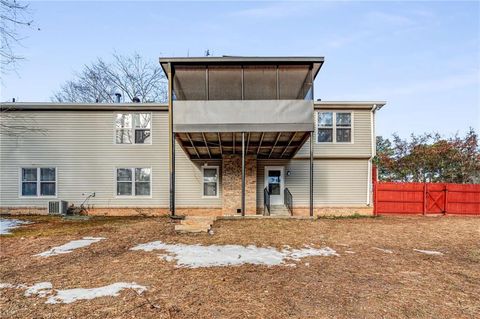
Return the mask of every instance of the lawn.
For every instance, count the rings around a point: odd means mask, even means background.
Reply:
[[[35,222],[17,228],[12,234],[1,236],[0,265],[0,283],[12,285],[0,290],[0,317],[6,318],[298,318],[480,318],[480,218],[450,217],[394,217],[304,220],[229,220],[215,222],[213,235],[180,235],[173,232],[174,223],[167,218],[97,218],[81,221],[65,221],[60,218],[25,216],[16,218]],[[290,251],[306,247],[335,250],[336,255],[303,256],[297,259],[289,259],[276,266],[249,264],[191,268],[177,265],[180,257],[160,258],[164,250],[130,250],[136,246],[155,241],[181,250],[195,244],[219,247],[226,245],[254,245],[267,251]],[[56,290],[110,286],[118,283],[133,283],[138,286],[117,291],[117,295],[63,303],[46,303]],[[89,245],[47,257],[34,255],[85,237],[93,239]],[[24,296],[29,286],[48,281],[53,287],[46,296],[36,295]]]

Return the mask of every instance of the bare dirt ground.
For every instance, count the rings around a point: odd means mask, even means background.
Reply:
[[[67,304],[45,304],[45,298],[25,297],[22,289],[0,289],[0,317],[5,318],[316,318],[480,318],[480,218],[446,217],[395,217],[305,220],[261,220],[217,221],[214,226],[215,235],[177,235],[173,230],[173,225],[168,218],[97,218],[86,221],[65,221],[59,218],[26,216],[19,218],[36,222],[20,228],[11,235],[1,236],[0,265],[0,283],[31,284],[50,280],[56,289],[99,287],[117,282],[134,282],[148,287],[148,291],[140,296],[132,290],[123,290],[118,297],[104,297]],[[205,244],[233,244],[281,247],[286,244],[298,249],[306,245],[334,248],[340,256],[332,257],[307,257],[296,263],[296,267],[248,265],[189,269],[176,267],[175,262],[162,260],[158,257],[159,252],[130,251],[133,246],[156,240],[170,243]],[[42,258],[33,255],[83,236],[101,236],[107,239],[64,255]],[[435,250],[445,254],[440,256],[421,254],[413,249]],[[387,253],[372,247],[393,250]]]

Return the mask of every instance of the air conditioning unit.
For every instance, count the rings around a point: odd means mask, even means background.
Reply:
[[[48,204],[48,214],[55,215],[66,215],[67,213],[68,207],[68,203],[67,201],[59,200],[57,201],[49,201]]]

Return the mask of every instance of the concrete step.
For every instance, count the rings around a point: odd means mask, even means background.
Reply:
[[[186,233],[193,233],[208,232],[212,227],[216,217],[208,216],[186,216],[185,219],[181,220],[180,224],[175,226],[175,230],[179,232]]]
[[[213,221],[209,220],[202,220],[188,219],[184,219],[186,220],[182,220],[180,224],[185,225],[202,225],[208,227],[209,227],[213,225]]]
[[[209,232],[207,231],[211,228],[209,227],[194,225],[188,225],[178,224],[180,225],[175,225],[175,231],[179,232],[188,233],[194,233]]]
[[[290,212],[286,206],[282,205],[273,205],[271,206],[270,215],[273,216],[290,216]]]
[[[189,220],[206,221],[211,221],[213,222],[216,218],[217,217],[211,216],[185,216],[185,219],[183,220]]]

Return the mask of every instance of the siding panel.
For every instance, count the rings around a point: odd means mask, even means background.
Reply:
[[[371,124],[371,111],[367,110],[351,110],[353,117],[353,143],[317,143],[314,139],[314,157],[325,158],[345,157],[358,158],[360,157],[367,158],[372,155]],[[309,139],[307,141],[295,156],[295,158],[302,158],[309,157]],[[349,112],[349,110],[341,110],[341,112]],[[316,109],[316,111],[323,111],[320,109]]]
[[[0,170],[1,174],[0,193],[1,206],[45,206],[50,199],[38,198],[19,198],[19,171],[21,167],[36,166],[46,166],[57,167],[58,185],[57,199],[63,199],[78,205],[84,200],[82,193],[95,192],[97,197],[91,199],[90,203],[102,207],[168,207],[169,200],[168,153],[168,112],[156,111],[152,113],[152,145],[114,145],[114,117],[117,112],[109,111],[80,112],[58,111],[49,112],[23,112],[17,117],[35,127],[44,130],[44,134],[30,134],[19,137],[0,136]],[[177,170],[177,206],[221,207],[221,199],[201,199],[201,171],[199,163],[192,163],[186,156],[178,144],[176,148]],[[151,197],[116,198],[115,167],[152,167]],[[11,119],[2,119],[3,122]]]
[[[341,205],[362,206],[366,206],[367,198],[368,160],[356,159],[316,159],[314,162],[314,206],[337,206]],[[292,194],[294,202],[294,206],[309,206],[309,160],[293,160],[258,160],[257,165],[257,205],[263,208],[263,190],[265,186],[264,177],[265,166],[285,166],[285,173],[290,170],[291,176],[285,176],[285,187],[289,188]]]

